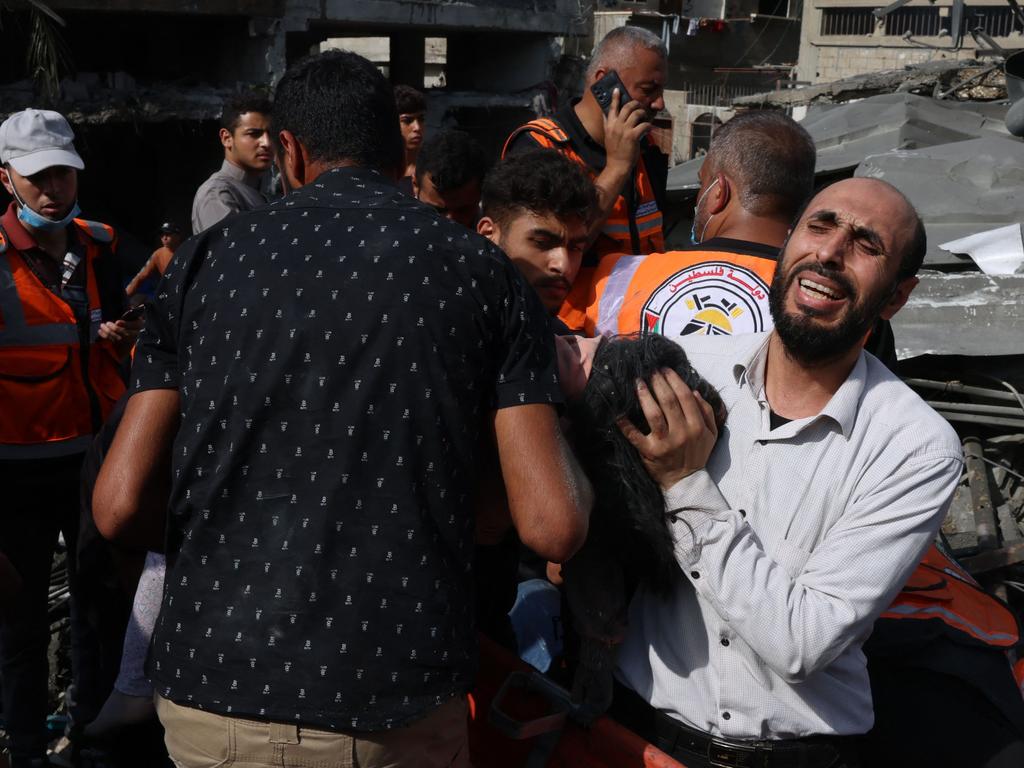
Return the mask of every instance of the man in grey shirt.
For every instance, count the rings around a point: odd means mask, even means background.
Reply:
[[[862,645],[879,614],[889,605],[935,536],[963,471],[960,442],[951,427],[861,345],[876,318],[890,319],[907,301],[925,252],[925,232],[913,207],[894,187],[874,179],[849,179],[826,188],[811,201],[787,240],[769,293],[774,331],[728,338],[689,336],[681,341],[695,368],[719,390],[729,414],[718,440],[707,407],[670,371],[639,391],[651,432],[646,436],[627,424],[622,427],[664,492],[680,567],[677,583],[667,599],[640,591],[631,605],[626,639],[619,654],[617,676],[627,686],[612,707],[620,718],[688,765],[787,765],[843,767],[857,765],[855,738],[872,727],[871,693]]]
[[[210,176],[197,190],[192,207],[192,232],[198,234],[231,214],[252,209],[267,203],[267,198],[261,191],[261,184],[273,160],[273,148],[269,130],[271,104],[267,99],[251,95],[242,95],[226,102],[222,112],[219,136],[224,149],[224,160],[220,169]]]

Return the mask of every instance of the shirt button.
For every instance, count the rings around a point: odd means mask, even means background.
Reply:
[[[700,575],[698,571],[695,570],[690,572],[690,576],[694,579],[699,579]]]
[[[738,511],[742,518],[745,518],[747,513],[746,512],[745,510],[741,509],[738,510]]]
[[[728,638],[722,637],[724,638],[721,638],[720,642],[722,646],[727,647],[731,644]]]
[[[722,716],[724,720],[728,720],[731,718],[731,714],[727,711],[723,712]]]

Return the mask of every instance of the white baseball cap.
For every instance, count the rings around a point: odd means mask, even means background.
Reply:
[[[0,126],[0,163],[10,164],[20,176],[31,176],[52,166],[67,166],[80,170],[84,169],[84,163],[73,146],[74,134],[66,119],[59,113],[47,110],[27,109],[10,115]]]

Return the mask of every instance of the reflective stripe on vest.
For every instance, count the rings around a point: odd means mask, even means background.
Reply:
[[[938,605],[926,606],[901,605],[897,604],[887,609],[883,616],[889,618],[915,618],[919,619],[940,618],[948,624],[992,645],[1002,645],[1011,646],[1016,644],[1018,637],[1015,633],[1011,633],[996,631],[990,632],[975,624],[951,610]]]
[[[4,325],[0,329],[0,348],[6,347],[57,344],[78,345],[78,332],[76,326],[65,323],[55,323],[35,325],[26,325],[23,308],[19,298],[8,258],[0,255],[0,319]]]
[[[596,335],[617,334],[618,317],[630,283],[636,270],[646,257],[642,255],[630,255],[617,258],[604,286],[604,290],[598,302],[598,312],[596,326]]]
[[[1014,646],[1019,641],[1020,631],[1016,617],[1008,607],[982,589],[972,577],[957,564],[946,556],[933,544],[891,606],[881,615],[881,619],[912,620],[940,620],[955,632],[991,646],[1006,648]]]
[[[94,419],[104,419],[125,389],[118,373],[118,361],[111,342],[97,341],[90,345],[88,358],[82,355],[78,322],[68,304],[49,290],[5,238],[7,248],[0,255],[0,400],[6,404],[0,418],[0,459],[34,459],[67,455],[84,451],[92,440]],[[94,338],[102,312],[94,265],[101,252],[99,243],[110,243],[115,235],[108,226],[77,219],[74,224],[85,234],[86,291],[90,323],[90,338]]]
[[[111,243],[114,238],[114,230],[108,225],[98,222],[82,219],[74,219],[74,223],[86,232],[93,240],[103,243]]]
[[[620,193],[592,248],[599,256],[627,252],[648,253],[664,250],[663,219],[643,158],[639,157],[635,171],[635,184],[637,196],[637,209],[634,217],[628,209],[626,198]],[[505,157],[512,142],[522,133],[530,133],[541,147],[557,150],[584,169],[593,181],[598,175],[573,148],[568,135],[557,122],[549,118],[539,118],[517,128],[506,140],[501,157]],[[639,242],[633,243],[630,221],[633,217]]]

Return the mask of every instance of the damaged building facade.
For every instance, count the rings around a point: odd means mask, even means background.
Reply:
[[[967,61],[993,52],[992,41],[1001,48],[1010,49],[1024,47],[1024,18],[1003,0],[935,0],[916,0],[884,6],[871,0],[805,0],[801,28],[797,80],[808,83],[821,83],[870,72],[899,69],[908,66],[947,59]],[[982,35],[971,35],[973,30],[981,30]]]
[[[645,28],[662,37],[669,51],[669,63],[665,94],[666,112],[656,123],[656,138],[672,164],[684,161],[706,151],[715,127],[733,115],[732,99],[775,89],[791,80],[799,51],[802,0],[618,0],[603,4],[594,14],[594,40],[599,40],[611,29],[628,24]]]
[[[155,246],[155,233],[161,221],[174,220],[186,227],[194,189],[221,163],[222,150],[217,137],[217,121],[225,97],[252,88],[268,91],[290,63],[341,38],[359,42],[394,82],[419,87],[445,85],[428,91],[429,126],[457,126],[479,132],[488,149],[496,154],[505,131],[554,106],[565,83],[577,88],[579,68],[563,68],[563,51],[578,52],[573,43],[591,32],[592,16],[578,0],[375,0],[204,0],[198,3],[181,0],[46,0],[51,17],[28,4],[4,4],[0,10],[0,116],[31,106],[50,106],[66,114],[74,127],[86,166],[80,194],[83,212],[118,227],[128,262],[141,262]],[[42,56],[29,50],[39,42],[45,43]]]

